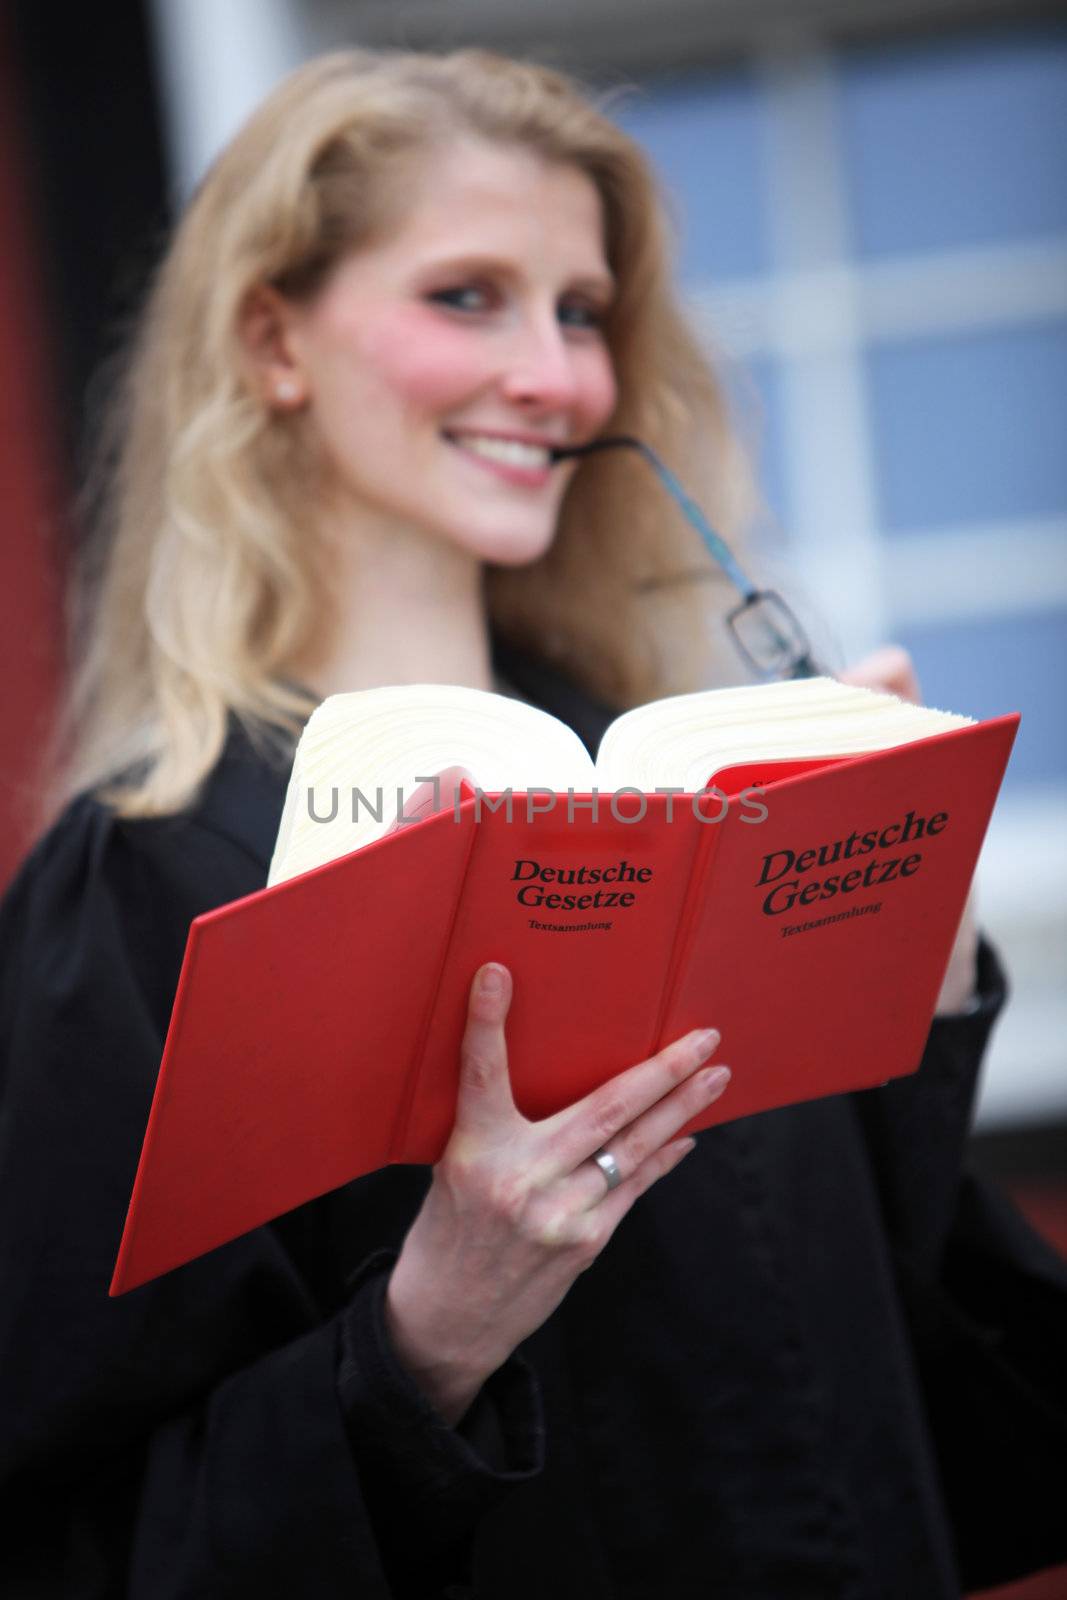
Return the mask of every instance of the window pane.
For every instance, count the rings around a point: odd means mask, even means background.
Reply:
[[[677,203],[682,230],[679,264],[682,283],[760,275],[768,269],[769,253],[765,221],[760,102],[748,75],[700,75],[658,79],[643,86],[641,94],[609,108],[612,117],[643,144]]]
[[[899,639],[915,658],[926,704],[981,718],[1019,710],[1022,719],[1005,780],[1004,792],[1020,791],[1032,783],[1062,783],[1067,777],[1067,720],[1063,713],[1062,685],[1067,679],[1067,613],[1056,611],[1016,617],[898,630]]]
[[[786,488],[780,366],[775,361],[766,358],[749,360],[733,379],[736,411],[755,466],[763,507],[761,518],[762,537],[769,549],[776,550],[788,543],[789,521]]]
[[[1067,28],[1048,29],[844,55],[841,72],[842,137],[852,201],[856,247],[861,255],[880,256],[1046,234],[1067,228]]]
[[[881,516],[887,532],[902,532],[970,521],[985,522],[1061,514],[1067,504],[1067,323],[1044,323],[1022,328],[873,348],[867,357]]]

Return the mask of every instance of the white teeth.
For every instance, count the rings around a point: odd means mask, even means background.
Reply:
[[[518,441],[501,439],[488,436],[464,435],[455,437],[455,442],[461,446],[487,458],[526,468],[542,469],[550,463],[549,449],[523,443]]]

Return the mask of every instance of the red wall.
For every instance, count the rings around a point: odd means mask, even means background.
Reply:
[[[20,153],[24,154],[9,56],[0,35],[0,888],[7,881],[31,837],[39,791],[39,755],[48,730],[60,674],[59,551],[55,512],[60,502],[55,434],[49,392],[41,300],[35,266],[27,188]]]

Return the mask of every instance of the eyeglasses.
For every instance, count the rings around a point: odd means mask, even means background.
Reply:
[[[748,667],[767,679],[798,679],[824,675],[822,669],[815,663],[805,631],[790,607],[775,591],[758,588],[747,576],[726,541],[713,528],[667,466],[650,446],[633,436],[618,435],[575,446],[552,447],[550,454],[553,460],[582,456],[604,449],[623,447],[636,450],[649,464],[693,528],[698,532],[707,550],[741,596],[741,602],[727,614],[726,621],[733,643]],[[645,588],[660,587],[679,580],[673,578],[652,580]],[[704,569],[684,576],[705,577]]]

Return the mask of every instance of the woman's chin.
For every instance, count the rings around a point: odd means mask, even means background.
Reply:
[[[484,564],[506,567],[522,567],[540,560],[550,548],[555,538],[556,528],[554,520],[551,524],[509,529],[497,525],[482,532],[468,524],[461,530],[450,530],[450,537]]]

